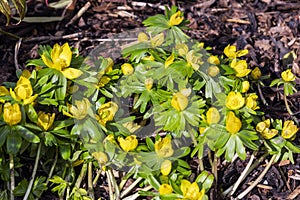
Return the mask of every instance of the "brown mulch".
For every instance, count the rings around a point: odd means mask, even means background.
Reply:
[[[300,0],[209,0],[187,1],[155,1],[95,0],[86,1],[79,0],[65,11],[48,8],[43,1],[32,0],[28,2],[28,11],[26,16],[63,16],[63,20],[59,22],[41,23],[29,23],[23,22],[18,25],[5,26],[5,16],[0,15],[0,29],[12,33],[22,38],[22,40],[12,38],[0,33],[0,84],[6,81],[16,81],[15,72],[16,68],[24,69],[26,60],[38,57],[37,49],[39,44],[47,44],[51,45],[68,41],[72,46],[77,47],[82,55],[87,55],[101,43],[103,39],[112,37],[116,33],[123,33],[142,26],[142,21],[148,17],[158,13],[164,13],[163,6],[177,5],[184,13],[191,22],[187,34],[213,48],[212,53],[221,55],[224,47],[230,44],[234,44],[240,49],[246,48],[250,51],[247,58],[252,69],[258,65],[265,76],[270,74],[270,79],[265,81],[265,86],[261,86],[262,95],[266,100],[268,107],[261,103],[261,107],[268,117],[287,119],[289,115],[284,106],[283,100],[278,91],[268,87],[270,80],[280,77],[280,72],[291,66],[296,75],[300,77],[299,65],[300,61]],[[299,181],[294,178],[289,178],[289,175],[297,175],[300,163],[300,157],[296,156],[294,165],[287,163],[274,164],[262,181],[260,186],[255,188],[245,199],[288,199],[300,199],[297,195],[299,190]],[[224,189],[235,183],[248,161],[241,161],[237,160],[230,164],[220,164],[218,186]],[[238,189],[237,194],[241,193],[258,176],[265,166],[263,161],[248,177],[242,186]],[[292,109],[298,120],[300,108],[299,92],[288,99]],[[297,56],[294,62],[284,59],[284,55],[293,50]],[[71,20],[83,6],[87,6],[87,10],[76,20]],[[222,198],[215,192],[211,192],[211,199],[217,199]],[[20,47],[17,51],[14,50],[19,41]],[[15,52],[19,53],[15,59]]]

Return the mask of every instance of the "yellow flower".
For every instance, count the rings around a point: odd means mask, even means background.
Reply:
[[[183,44],[176,44],[175,48],[178,50],[178,54],[181,56],[183,56],[187,54],[188,52],[188,46],[186,44],[182,43]]]
[[[133,66],[132,65],[128,63],[124,63],[121,67],[122,73],[127,76],[133,74],[134,70]]]
[[[10,94],[6,87],[2,86],[0,86],[0,97],[4,96],[8,96]],[[1,99],[0,98],[0,103],[4,103],[6,101]]]
[[[166,60],[164,64],[166,69],[168,67],[174,62],[174,56],[172,53]]]
[[[236,117],[234,113],[235,112],[229,111],[226,117],[226,129],[229,133],[234,134],[238,133],[242,126],[242,124],[241,120],[237,117]]]
[[[236,51],[236,46],[232,45],[228,45],[226,48],[225,46],[224,53],[227,57],[231,59],[235,59],[236,57],[240,57],[245,55],[248,54],[248,50],[247,49],[243,50]]]
[[[173,191],[172,187],[168,184],[163,184],[161,185],[160,185],[159,189],[159,193],[160,195],[171,194]]]
[[[24,76],[20,76],[20,78],[17,83],[16,88],[15,86],[14,90],[10,89],[10,95],[17,101],[23,101],[23,104],[29,104],[31,103],[37,98],[38,94],[33,95],[33,92],[31,84],[29,80],[30,79],[25,78]]]
[[[41,57],[44,63],[50,68],[56,69],[57,70],[61,72],[65,77],[69,79],[73,79],[77,78],[83,74],[83,72],[78,69],[72,68],[69,67],[72,59],[72,52],[67,42],[62,46],[55,44],[50,54],[51,58],[49,59],[45,54],[41,55]]]
[[[92,155],[98,162],[100,165],[103,165],[107,163],[108,162],[108,158],[106,154],[107,153],[101,152],[93,152]]]
[[[129,135],[131,136],[127,136],[125,139],[121,137],[118,138],[118,143],[119,141],[120,146],[124,151],[128,152],[134,150],[138,145],[138,140],[137,140],[135,135]]]
[[[220,120],[220,116],[219,111],[214,107],[210,107],[212,108],[209,108],[206,114],[206,118],[208,119],[206,119],[208,124],[215,124],[219,122]]]
[[[207,128],[208,127],[199,127],[199,130],[200,134],[204,133]]]
[[[18,124],[21,120],[22,116],[19,104],[17,104],[5,103],[4,105],[3,118],[6,123],[11,126]]]
[[[219,67],[215,66],[210,66],[207,70],[208,75],[212,77],[214,77],[218,75],[220,71]]]
[[[249,81],[243,81],[242,84],[242,91],[240,92],[245,93],[249,90],[250,87],[250,85]]]
[[[213,55],[211,55],[207,60],[207,62],[211,64],[218,65],[220,64],[220,61],[218,57]]]
[[[189,66],[193,66],[191,67],[195,70],[198,70],[200,66],[199,67],[200,59],[200,58],[196,56],[195,56],[194,52],[195,54],[194,50],[189,51],[186,55],[186,59]]]
[[[102,88],[103,87],[108,83],[110,82],[111,78],[110,78],[107,76],[102,76],[99,81],[96,87],[98,88]]]
[[[172,162],[169,160],[164,160],[162,164],[161,165],[161,169],[160,167],[161,173],[165,176],[166,176],[171,172],[172,166]]]
[[[98,115],[96,115],[96,117],[100,124],[102,124],[104,127],[108,121],[112,121],[115,115],[115,114],[118,110],[118,105],[116,103],[112,102],[108,102],[100,106],[100,108],[98,110]]]
[[[147,90],[150,91],[152,89],[153,83],[153,79],[151,78],[147,78],[146,80],[145,78],[145,83],[144,83]]]
[[[148,41],[149,38],[148,37],[144,32],[140,32],[138,35],[138,41],[140,42],[144,42]]]
[[[253,110],[259,109],[259,105],[258,107],[257,102],[258,96],[254,93],[247,95],[246,99],[246,103],[245,103],[247,107]]]
[[[166,137],[163,139],[161,138],[155,142],[155,151],[158,156],[164,158],[169,157],[173,155],[174,151],[172,147],[171,139],[170,137]]]
[[[142,58],[142,60],[153,61],[156,59],[151,55],[150,56],[146,56]]]
[[[289,69],[281,73],[281,75],[282,79],[286,82],[290,82],[295,80],[296,77],[295,76],[292,72],[291,69]]]
[[[184,17],[183,17],[181,12],[179,11],[177,11],[177,12],[173,14],[170,18],[169,23],[170,26],[175,26],[180,24],[184,19]]]
[[[248,68],[247,62],[244,60],[235,61],[237,60],[235,59],[233,60],[232,61],[230,65],[236,72],[236,76],[239,77],[243,77],[247,75],[252,71],[249,69]]]
[[[298,127],[294,124],[294,121],[290,120],[286,120],[288,121],[285,121],[283,126],[282,133],[283,134],[281,134],[283,138],[288,139],[292,138],[297,132],[298,131]]]
[[[265,128],[267,129],[263,129],[265,130],[259,133],[266,139],[270,139],[277,135],[278,134],[278,130],[274,129],[273,129]]]
[[[182,180],[181,183],[180,188],[183,194],[184,198],[184,199],[193,200],[202,200],[202,199],[205,194],[205,190],[203,189],[200,191],[198,184],[195,182],[191,183],[190,181],[186,180]]]
[[[123,124],[122,125],[129,130],[130,133],[133,133],[141,127],[141,125],[137,125],[139,124],[132,122],[134,121],[129,121],[131,122],[127,122]]]
[[[31,74],[29,70],[23,70],[21,76],[22,76],[28,79],[30,78]]]
[[[83,98],[80,102],[80,100],[75,100],[75,105],[68,105],[68,109],[70,113],[67,112],[63,110],[63,114],[70,117],[80,120],[84,119],[88,114],[88,112],[90,108],[90,103],[88,99],[87,98]]]
[[[182,111],[187,107],[188,103],[188,98],[180,92],[178,92],[174,94],[172,99],[171,102],[172,107],[176,109],[178,111]]]
[[[261,122],[259,122],[256,126],[256,130],[261,133],[262,132],[267,128],[271,127],[270,126],[270,119],[266,119],[268,120],[265,120]]]
[[[164,33],[161,33],[157,35],[150,39],[150,40],[152,47],[156,47],[162,45],[164,41]]]
[[[55,113],[49,114],[51,113],[45,113],[41,111],[39,111],[38,114],[38,120],[37,125],[45,131],[47,131],[52,125],[54,121],[55,117]]]
[[[245,103],[245,99],[242,96],[240,92],[235,92],[231,91],[228,95],[226,99],[226,107],[231,110],[235,110],[239,109],[243,107]]]
[[[261,76],[262,74],[260,69],[258,68],[260,67],[256,67],[252,70],[251,74],[252,78],[256,80],[258,80]]]

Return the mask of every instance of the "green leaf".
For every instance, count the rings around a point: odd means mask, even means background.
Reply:
[[[235,153],[236,143],[235,137],[238,137],[235,135],[231,135],[231,136],[228,141],[226,145],[225,159],[228,161],[231,161]]]
[[[293,152],[294,153],[300,153],[300,148],[292,143],[288,141],[287,141],[285,145],[286,145],[287,149]]]
[[[202,182],[202,188],[203,188],[207,191],[210,189],[214,181],[214,177],[213,174],[211,174],[204,180],[206,181]]]
[[[14,155],[16,155],[18,152],[20,148],[22,143],[22,140],[21,136],[20,136],[16,133],[12,131],[7,135],[6,148],[7,146],[7,151],[10,155],[10,153]]]
[[[60,153],[63,159],[66,160],[70,158],[71,154],[71,148],[70,144],[59,143],[60,151]]]
[[[38,115],[34,108],[32,104],[28,104],[30,105],[25,106],[25,108],[27,115],[32,122],[37,123],[38,119]]]
[[[0,128],[0,147],[5,143],[7,136],[11,131],[11,127],[7,125],[8,126],[4,126]]]
[[[61,9],[66,7],[74,1],[70,0],[58,0],[60,1],[53,2],[48,4],[49,7],[57,9]]]
[[[151,174],[147,176],[147,178],[149,182],[150,185],[157,190],[159,189],[160,185],[159,181]]]
[[[244,160],[246,159],[246,155],[245,148],[242,141],[241,140],[238,136],[236,138],[235,136],[236,146],[235,151],[236,151],[240,159]]]
[[[10,6],[7,0],[1,0],[0,3],[0,12],[4,14],[6,17],[7,21],[6,25],[8,25],[10,22],[11,11]]]
[[[18,134],[23,138],[29,142],[34,143],[38,143],[40,142],[40,138],[32,132],[30,131],[24,127],[19,125],[15,126],[15,129]]]
[[[15,196],[24,196],[26,192],[28,185],[28,181],[25,179],[22,180],[22,181],[18,183],[18,184],[14,190],[13,192]]]

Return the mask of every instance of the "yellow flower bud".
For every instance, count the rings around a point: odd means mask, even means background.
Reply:
[[[100,88],[104,87],[106,84],[110,82],[111,78],[110,78],[107,76],[102,76],[99,81],[97,87]]]
[[[3,114],[3,118],[6,123],[11,126],[18,124],[21,120],[22,115],[21,112],[19,104],[4,103]]]
[[[246,97],[246,103],[245,103],[247,107],[253,110],[259,109],[259,105],[258,107],[257,102],[258,96],[254,93],[250,94]]]
[[[219,67],[215,66],[210,66],[207,70],[208,75],[212,77],[214,77],[218,75],[220,71]]]
[[[207,60],[207,62],[211,64],[218,65],[220,64],[220,61],[218,57],[213,55],[211,55]]]
[[[241,93],[237,92],[233,92],[233,91],[229,93],[226,99],[226,107],[231,110],[235,110],[239,109],[243,107],[245,103],[245,99],[242,97]]]
[[[169,67],[174,61],[174,56],[172,53],[166,60],[164,64],[165,64],[165,68]]]
[[[173,191],[172,187],[168,184],[163,184],[161,185],[160,185],[159,189],[159,193],[160,195],[171,194]]]
[[[30,79],[25,78],[24,76],[20,76],[20,77],[14,90],[10,89],[10,95],[17,101],[23,101],[24,105],[32,103],[36,98],[37,98],[38,94],[33,95],[33,92],[31,84],[29,80]]]
[[[205,195],[205,191],[204,188],[200,191],[198,184],[195,182],[191,183],[190,181],[186,180],[182,180],[181,183],[180,188],[184,197],[184,199],[195,200],[202,200],[203,196]]]
[[[231,45],[227,45],[229,46],[225,47],[224,52],[225,55],[229,58],[234,59],[236,56],[236,46]]]
[[[138,35],[138,41],[140,42],[144,42],[149,40],[148,36],[143,32],[140,32]]]
[[[133,74],[134,70],[133,66],[132,65],[128,63],[124,63],[121,67],[122,73],[127,76]]]
[[[217,124],[220,120],[220,116],[219,111],[214,107],[210,107],[212,108],[209,108],[206,114],[207,122],[209,124]]]
[[[261,76],[262,74],[260,69],[258,68],[260,67],[256,67],[252,70],[251,75],[254,80],[258,80]]]
[[[153,79],[151,78],[147,78],[146,80],[145,78],[145,83],[144,83],[147,90],[150,91],[152,89],[153,83]]]
[[[171,172],[172,166],[172,162],[169,160],[164,160],[162,164],[161,165],[161,169],[160,167],[161,173],[165,176],[166,176]]]
[[[172,147],[171,139],[170,137],[166,137],[163,139],[161,138],[155,142],[155,151],[158,156],[164,158],[169,157],[173,155],[174,151]]]
[[[295,76],[292,72],[291,69],[289,69],[281,73],[281,75],[282,79],[286,82],[290,82],[295,80],[296,77]]]
[[[106,153],[102,152],[93,152],[92,155],[98,162],[100,165],[103,165],[107,163],[108,161],[108,155],[107,157]]]
[[[259,133],[263,136],[261,137],[263,137],[268,140],[271,139],[278,134],[278,130],[274,129],[265,128],[267,129],[263,129],[265,130]]]
[[[250,85],[249,81],[243,81],[242,84],[242,91],[240,92],[245,93],[249,90],[250,87]]]
[[[170,26],[175,26],[180,24],[184,19],[184,18],[181,13],[182,12],[178,11],[177,12],[173,14],[170,18],[169,23]]]
[[[261,122],[259,122],[256,126],[256,130],[261,133],[265,130],[265,129],[270,127],[270,119],[266,119],[268,120],[265,120]]]
[[[112,121],[115,115],[115,114],[118,110],[118,105],[116,103],[112,102],[108,102],[108,103],[103,104],[99,107],[98,111],[98,115],[96,115],[96,117],[100,124],[102,124],[104,127],[108,121]]]
[[[83,100],[75,100],[75,105],[68,105],[69,113],[64,110],[63,109],[63,114],[70,117],[80,120],[84,119],[88,114],[88,112],[90,108],[90,103],[88,99],[86,98],[81,99]]]
[[[295,122],[291,120],[287,120],[286,122],[285,120],[283,127],[282,132],[281,134],[283,138],[288,139],[292,138],[297,132],[298,131],[298,127],[293,123]]]
[[[236,76],[239,77],[243,77],[247,75],[252,71],[249,69],[248,68],[247,62],[244,60],[235,61],[237,60],[235,59],[233,60],[232,61],[230,65],[236,72]]]
[[[41,111],[39,111],[38,114],[38,120],[37,125],[45,131],[47,131],[52,125],[54,121],[55,117],[55,113],[49,114],[51,113],[45,113]]]
[[[234,113],[235,112],[229,111],[226,117],[226,129],[229,133],[234,134],[238,133],[242,126],[242,124],[241,120],[237,117],[236,117]]]
[[[199,57],[196,55],[195,54],[194,50],[189,51],[186,55],[186,59],[189,66],[193,66],[191,67],[195,70],[198,70],[200,66],[199,65],[200,61],[200,57]]]
[[[135,135],[129,135],[131,136],[127,136],[125,139],[121,137],[118,138],[118,142],[119,142],[121,148],[126,152],[133,151],[138,145],[138,140],[137,140]]]
[[[182,111],[187,107],[188,103],[188,98],[186,96],[179,92],[178,92],[174,94],[172,99],[171,102],[172,107],[176,109],[178,111]]]
[[[162,45],[164,41],[164,33],[161,33],[159,34],[152,38],[151,38],[150,42],[151,40],[152,47],[156,47]]]

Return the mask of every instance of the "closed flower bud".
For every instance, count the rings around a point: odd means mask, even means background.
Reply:
[[[240,92],[245,93],[249,90],[250,87],[250,85],[249,81],[243,81],[242,84],[242,91]]]
[[[172,187],[168,184],[163,184],[161,185],[160,185],[159,189],[159,193],[160,195],[171,194],[173,191]]]
[[[4,103],[3,114],[3,118],[6,123],[11,126],[18,124],[21,120],[22,115],[21,112],[19,104]]]
[[[270,119],[266,119],[268,120],[265,120],[261,122],[259,122],[256,126],[256,130],[261,133],[262,132],[267,128],[271,127],[270,126]]]
[[[220,64],[220,61],[218,57],[216,56],[212,56],[214,55],[210,56],[207,60],[207,62],[211,64],[218,65]]]
[[[242,126],[242,124],[241,120],[237,117],[236,117],[234,113],[235,112],[229,111],[226,117],[226,129],[229,133],[234,134],[238,133]]]
[[[90,108],[90,101],[86,98],[81,99],[83,100],[75,100],[75,105],[68,105],[69,111],[70,112],[67,112],[63,110],[63,114],[70,117],[80,120],[84,119],[88,114],[88,112]]]
[[[139,42],[143,42],[148,41],[149,38],[148,37],[144,32],[140,32],[138,35],[138,40]]]
[[[161,165],[161,169],[160,167],[161,173],[165,176],[166,176],[171,172],[172,166],[172,162],[169,160],[164,160],[162,164]]]
[[[122,73],[127,76],[133,74],[134,70],[133,66],[132,65],[128,63],[124,63],[121,67]]]
[[[39,111],[38,116],[38,120],[37,125],[45,131],[47,131],[52,125],[54,121],[55,117],[55,113],[49,114],[51,113],[45,113],[41,111]]]
[[[166,60],[164,64],[165,64],[165,68],[169,67],[174,61],[174,56],[172,53]]]
[[[209,108],[206,114],[206,118],[208,119],[206,119],[208,124],[217,124],[220,120],[220,116],[219,111],[214,107],[210,107],[212,108]]]
[[[144,83],[147,90],[150,91],[152,89],[153,83],[153,79],[152,78],[148,78],[144,81],[146,82]]]
[[[183,15],[182,17],[181,15],[183,14],[179,11],[177,11],[177,12],[173,14],[170,18],[169,23],[170,26],[175,26],[180,24],[184,19]]]
[[[242,97],[241,93],[237,92],[233,92],[233,91],[229,93],[226,99],[226,107],[231,110],[235,110],[239,109],[243,107],[245,103],[245,99]]]
[[[169,157],[173,155],[174,151],[172,147],[171,139],[170,137],[166,137],[163,139],[161,138],[155,142],[155,146],[154,144],[156,154],[160,157],[164,158]]]
[[[131,136],[127,136],[125,139],[121,137],[118,138],[118,142],[119,142],[121,148],[126,152],[133,151],[138,145],[138,140],[137,140],[135,135],[129,135]]]
[[[30,79],[25,78],[24,76],[20,76],[20,77],[14,90],[10,89],[10,95],[17,101],[22,101],[25,105],[31,103],[37,98],[38,94],[33,95],[33,92],[31,84],[29,80]]]
[[[251,109],[254,110],[259,109],[259,105],[258,107],[257,102],[258,96],[254,93],[250,94],[246,97],[246,106]]]
[[[251,76],[254,80],[258,80],[261,76],[262,74],[260,69],[258,68],[260,67],[256,67],[252,70],[251,75]]]
[[[289,69],[281,73],[281,75],[282,79],[286,82],[290,82],[295,80],[296,77],[295,76],[292,72],[291,69]]]
[[[172,99],[171,102],[172,107],[176,109],[178,111],[182,111],[187,107],[188,103],[188,98],[186,96],[179,92],[178,92],[174,94]]]
[[[292,138],[297,132],[298,131],[298,127],[294,124],[294,121],[290,120],[286,120],[288,121],[285,121],[283,126],[282,133],[283,134],[281,134],[283,138],[288,139]]]
[[[92,155],[98,162],[100,165],[103,165],[107,163],[108,162],[108,158],[106,154],[107,153],[101,152],[93,152]]]
[[[112,121],[115,115],[115,114],[118,110],[118,105],[116,103],[112,102],[108,102],[106,103],[101,105],[98,109],[96,117],[99,123],[105,126],[108,121]]]
[[[210,66],[207,70],[208,75],[212,77],[214,77],[218,75],[220,71],[219,67],[215,66]]]

